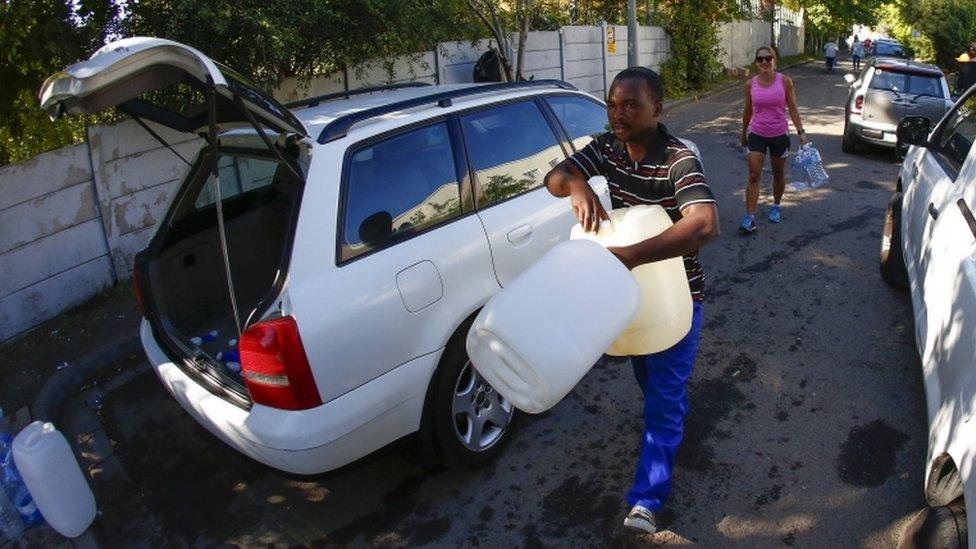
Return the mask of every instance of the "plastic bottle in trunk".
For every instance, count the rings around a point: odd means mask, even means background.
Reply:
[[[641,287],[640,308],[633,320],[607,349],[606,354],[616,356],[629,356],[650,354],[668,349],[682,339],[690,330],[693,311],[688,282],[682,258],[676,257],[639,266],[631,271]],[[673,225],[665,209],[656,205],[641,205],[609,211],[610,222],[602,222],[598,233],[585,233],[579,224],[573,228],[570,239],[587,239],[595,241],[606,247],[616,247],[630,245],[657,235]]]
[[[519,409],[529,413],[541,413],[558,403],[591,368],[637,313],[640,297],[640,289],[635,279],[622,263],[602,246],[587,240],[560,242],[491,299],[477,316],[467,335],[466,347],[473,366],[492,387]]]

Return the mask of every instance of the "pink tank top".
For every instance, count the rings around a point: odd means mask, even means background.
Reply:
[[[788,124],[786,114],[786,94],[781,73],[776,73],[773,83],[768,86],[761,85],[757,76],[753,77],[751,83],[752,115],[749,128],[751,132],[763,137],[775,137],[788,134]]]

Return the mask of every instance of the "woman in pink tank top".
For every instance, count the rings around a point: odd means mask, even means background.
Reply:
[[[770,222],[777,223],[781,220],[780,203],[785,187],[784,169],[790,145],[789,128],[786,116],[788,110],[802,146],[807,140],[796,104],[793,82],[789,77],[775,71],[776,57],[771,48],[763,46],[757,50],[755,58],[758,74],[745,83],[744,89],[745,99],[741,140],[742,147],[748,146],[749,177],[746,192],[746,214],[740,226],[740,231],[747,234],[756,231],[756,216],[761,174],[767,151],[770,156],[773,178],[773,192],[774,204],[770,207],[768,218]]]

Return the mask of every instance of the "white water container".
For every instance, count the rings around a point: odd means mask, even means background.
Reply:
[[[16,436],[13,443],[13,454],[14,460],[38,508],[50,526],[60,534],[68,538],[78,537],[89,527],[96,515],[96,506],[94,496],[64,436],[49,422],[34,421]]]
[[[688,282],[682,258],[676,257],[639,266],[631,271],[641,287],[641,302],[639,311],[632,322],[608,348],[606,354],[616,356],[630,356],[650,354],[668,349],[682,339],[690,330],[693,311]],[[609,211],[610,222],[602,222],[598,233],[585,233],[580,225],[576,225],[571,232],[571,239],[587,239],[595,241],[606,247],[616,247],[630,245],[660,234],[673,224],[667,213],[660,205],[642,205]]]
[[[606,348],[630,322],[639,309],[640,289],[630,272],[602,246],[586,240],[561,242],[522,273],[503,290],[491,298],[476,318],[467,335],[466,347],[473,366],[489,384],[516,407],[528,413],[541,413],[558,403],[594,365]]]

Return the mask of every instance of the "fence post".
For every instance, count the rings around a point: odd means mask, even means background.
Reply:
[[[608,45],[607,38],[607,25],[606,21],[601,21],[601,50],[602,70],[603,96],[607,97],[607,88],[608,84],[607,77],[607,49]]]
[[[560,79],[565,81],[565,39],[562,27],[558,30],[559,44],[559,52],[560,74]]]
[[[111,215],[110,192],[105,181],[104,164],[101,147],[101,134],[91,125],[87,125],[85,131],[85,144],[92,174],[92,186],[95,200],[97,204],[105,247],[111,261],[113,285],[116,284],[128,274],[127,266],[119,264],[118,257],[114,244],[116,240],[112,226],[113,222]]]

